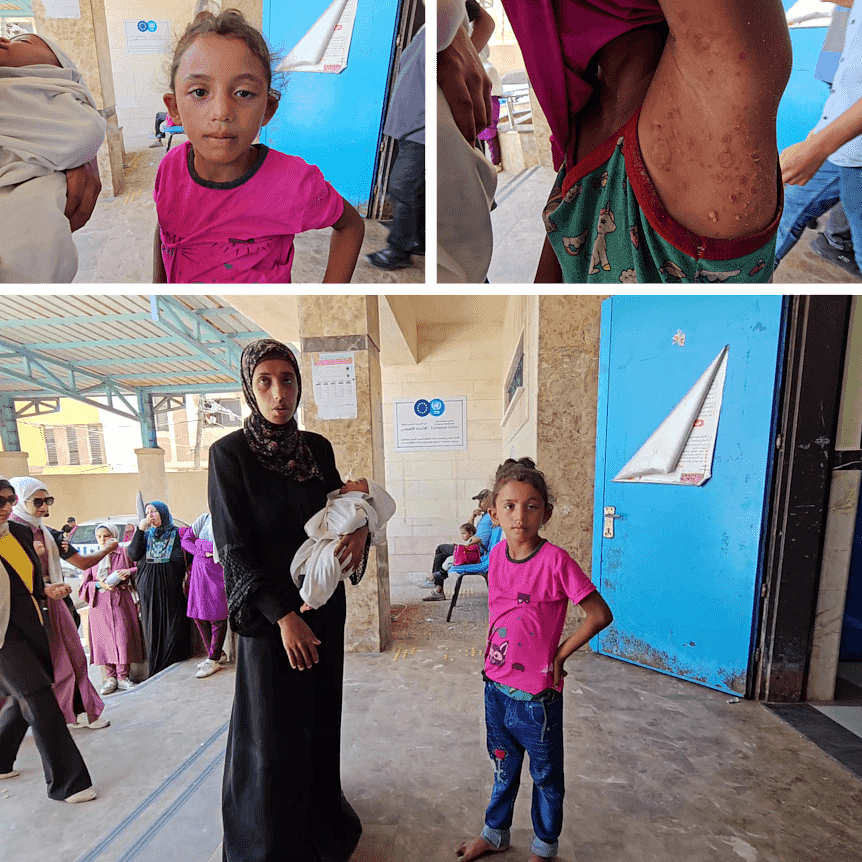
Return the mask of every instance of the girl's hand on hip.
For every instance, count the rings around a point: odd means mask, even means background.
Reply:
[[[555,658],[553,664],[553,684],[554,688],[558,687],[562,679],[567,676],[567,672],[564,669],[565,658],[563,658],[558,654]]]
[[[342,567],[344,573],[355,571],[362,562],[366,542],[369,532],[366,524],[352,533],[341,536],[339,543],[335,550],[335,555]]]
[[[294,611],[278,620],[283,645],[291,666],[294,669],[302,670],[309,669],[320,660],[316,648],[321,642],[314,634],[307,624]]]

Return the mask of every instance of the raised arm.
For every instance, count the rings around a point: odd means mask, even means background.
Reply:
[[[766,228],[775,216],[778,200],[776,157],[776,113],[791,70],[791,47],[781,0],[716,0],[694,4],[691,0],[658,0],[671,31],[645,98],[639,122],[639,136],[645,164],[664,206],[677,221],[696,234],[717,238],[734,238]]]

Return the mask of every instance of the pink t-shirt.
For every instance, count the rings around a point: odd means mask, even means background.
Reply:
[[[655,24],[665,20],[658,0],[501,0],[520,47],[528,75],[551,128],[554,162],[557,169],[566,157],[569,148],[571,118],[583,109],[593,91],[593,85],[586,74],[591,60],[598,50],[620,35],[638,27]]]
[[[191,144],[187,142],[165,155],[158,169],[154,192],[162,245],[162,254],[168,283],[289,283],[294,252],[293,241],[295,233],[332,226],[343,212],[343,199],[324,178],[320,170],[301,159],[259,145],[259,158],[246,174],[231,183],[214,183],[203,180],[195,174],[190,160]]]
[[[485,655],[485,674],[491,680],[533,694],[553,688],[553,659],[560,642],[569,601],[578,604],[596,588],[566,551],[548,542],[544,543],[533,556],[522,562],[512,562],[507,556],[507,542],[501,541],[490,552],[488,575],[489,603],[489,632]],[[562,690],[562,679],[556,690]]]

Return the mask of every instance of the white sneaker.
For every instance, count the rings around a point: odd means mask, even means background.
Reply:
[[[95,790],[92,786],[90,787],[71,795],[65,799],[65,802],[73,804],[90,801],[97,798],[97,794]]]
[[[117,686],[120,690],[128,691],[136,687],[136,684],[129,679],[126,678],[118,681]]]
[[[207,658],[196,674],[196,678],[205,678],[210,676],[222,669],[220,664],[216,661]]]
[[[224,664],[232,662],[229,656],[223,651],[219,659],[218,660],[219,664]]]
[[[110,725],[110,720],[102,717],[98,717],[93,721],[89,723],[87,713],[83,713],[78,716],[78,723],[75,725],[67,725],[71,728],[78,728],[101,729]]]
[[[0,774],[0,780],[9,779],[19,776],[21,774],[17,771],[13,770],[11,772],[5,773]]]
[[[118,682],[117,678],[113,677],[108,677],[104,682],[100,690],[100,695],[107,695],[115,691],[118,686]]]

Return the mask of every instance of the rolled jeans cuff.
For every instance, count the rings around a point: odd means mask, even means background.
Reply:
[[[531,845],[531,853],[543,858],[552,858],[556,856],[558,852],[559,842],[547,843],[543,841],[534,835]]]
[[[481,832],[481,837],[496,850],[506,849],[510,843],[510,829],[497,830],[485,825]]]

